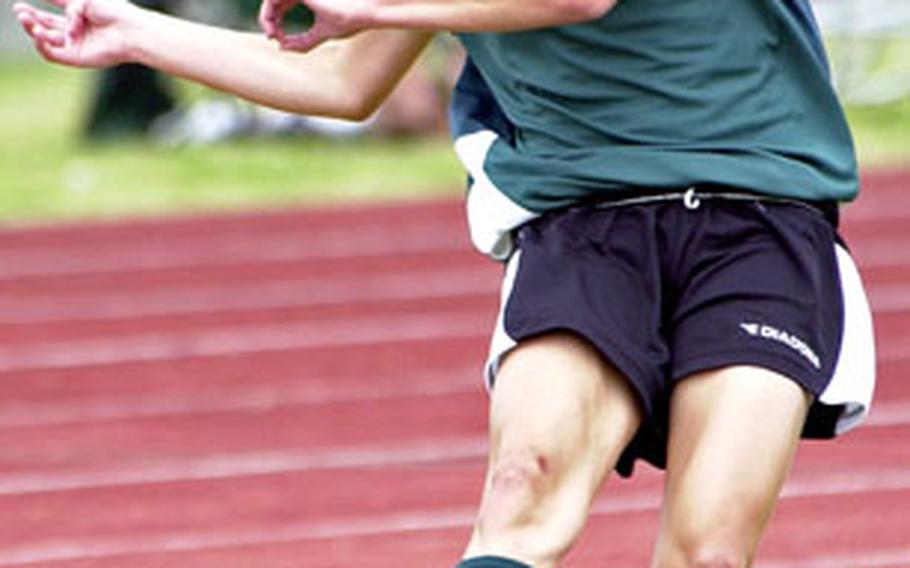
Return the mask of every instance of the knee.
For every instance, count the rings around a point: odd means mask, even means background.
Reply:
[[[711,548],[698,549],[689,554],[686,559],[686,568],[747,568],[749,564],[748,558],[735,549]]]
[[[504,454],[491,468],[488,490],[481,516],[482,523],[491,527],[501,527],[505,525],[521,525],[533,523],[535,510],[546,497],[554,485],[555,473],[552,466],[552,459],[539,452],[516,452]]]
[[[568,549],[583,524],[585,507],[582,503],[568,502],[560,497],[561,479],[559,469],[553,465],[551,457],[539,452],[522,452],[518,453],[501,454],[491,468],[483,501],[470,548],[474,553],[493,554],[518,558],[533,566],[555,566]]]
[[[751,565],[752,554],[748,546],[732,538],[721,539],[699,538],[690,538],[675,542],[669,547],[664,547],[659,553],[655,568],[746,568]]]

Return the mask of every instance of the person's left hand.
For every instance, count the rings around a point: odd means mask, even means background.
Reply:
[[[372,0],[262,0],[259,17],[260,25],[268,37],[279,41],[283,49],[305,52],[309,51],[327,40],[349,37],[369,27],[369,18],[373,4]],[[284,29],[285,15],[301,3],[313,13],[313,25],[305,31],[297,34],[287,35]]]

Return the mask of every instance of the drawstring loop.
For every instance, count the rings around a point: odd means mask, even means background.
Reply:
[[[684,205],[687,209],[692,210],[696,210],[700,207],[701,203],[701,199],[697,196],[695,187],[691,187],[684,192],[682,199]]]

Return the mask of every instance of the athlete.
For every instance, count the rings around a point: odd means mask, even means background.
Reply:
[[[826,59],[807,0],[697,0],[304,0],[315,19],[309,31],[288,35],[282,22],[299,0],[264,0],[260,14],[265,37],[212,28],[141,10],[123,0],[55,0],[64,16],[18,2],[14,11],[40,53],[53,62],[86,67],[136,61],[267,105],[307,114],[362,118],[375,110],[436,31],[457,32],[467,50],[468,60],[454,93],[452,120],[456,149],[471,176],[467,206],[473,241],[482,251],[507,263],[501,312],[486,372],[491,395],[489,467],[478,519],[459,568],[557,567],[581,530],[595,495],[612,469],[629,476],[637,458],[666,469],[665,499],[652,567],[749,567],[801,437],[832,437],[857,425],[868,412],[873,386],[873,342],[869,311],[856,269],[836,232],[839,204],[854,198],[859,187],[851,138],[829,81]]]

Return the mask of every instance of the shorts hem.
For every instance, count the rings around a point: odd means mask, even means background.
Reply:
[[[806,368],[800,365],[772,355],[763,356],[754,352],[747,353],[725,352],[726,353],[705,355],[689,359],[683,364],[677,365],[672,376],[672,382],[676,383],[698,373],[736,366],[753,366],[774,372],[797,384],[801,389],[812,396],[812,402],[801,437],[805,439],[830,439],[837,436],[837,423],[845,408],[843,404],[828,404],[821,402],[820,397],[831,378],[823,384],[808,378]]]
[[[647,385],[660,385],[663,381],[658,378],[650,377],[636,364],[632,358],[623,354],[622,349],[608,342],[595,339],[596,335],[585,330],[582,326],[557,323],[549,323],[544,326],[534,326],[530,325],[522,326],[522,333],[516,334],[506,333],[516,343],[510,348],[495,355],[495,360],[500,363],[506,354],[510,353],[524,341],[532,338],[551,333],[562,332],[572,333],[582,338],[592,346],[604,359],[620,373],[634,391],[639,405],[643,412],[645,422],[649,421],[653,415],[654,409],[650,403],[654,393],[648,390]],[[497,363],[496,370],[500,369]]]
[[[681,363],[675,364],[670,380],[674,383],[685,379],[693,374],[735,366],[751,366],[763,368],[782,375],[796,383],[804,390],[816,398],[823,392],[828,380],[819,385],[819,380],[811,379],[806,376],[810,373],[805,366],[795,363],[774,354],[764,354],[753,351],[728,351],[702,355],[690,358]]]

